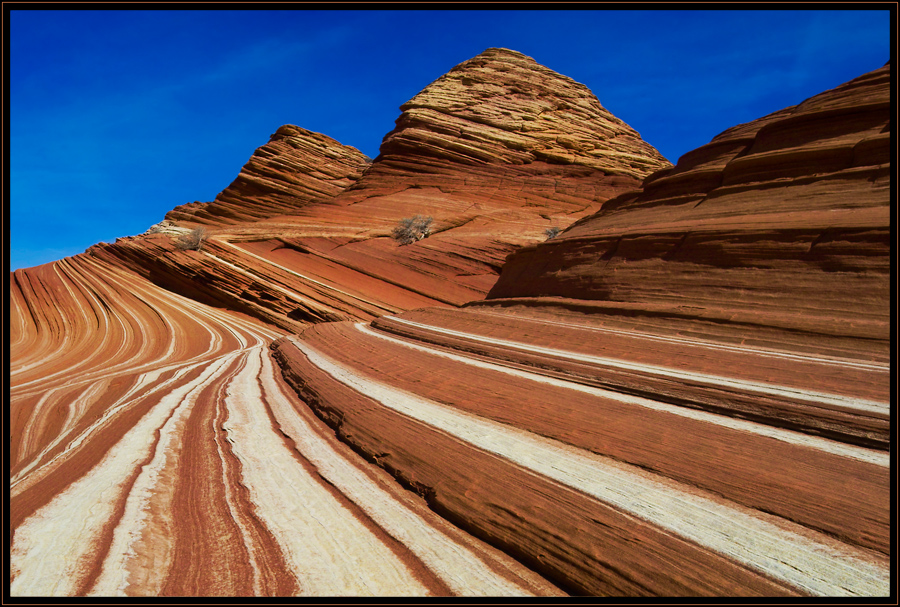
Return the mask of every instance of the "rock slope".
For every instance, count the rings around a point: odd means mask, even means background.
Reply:
[[[566,187],[557,192],[552,185],[568,173],[591,192],[603,184],[623,183],[614,177],[629,177],[640,180],[656,170],[671,166],[652,146],[642,140],[636,131],[606,110],[588,88],[537,63],[531,58],[509,49],[493,48],[453,68],[405,104],[393,130],[384,139],[379,156],[362,181],[353,190],[373,190],[377,182],[385,190],[434,184],[446,192],[464,188],[470,195],[474,184],[489,195],[512,196],[514,191],[493,192],[499,182],[497,166],[512,165],[519,169],[512,174],[522,180],[522,192],[530,199],[566,202]],[[464,175],[449,174],[448,168],[462,165],[468,169]],[[356,192],[355,200],[373,195],[369,192]],[[488,181],[478,184],[478,178]]]
[[[510,258],[489,297],[493,300],[536,296],[601,301],[608,310],[618,309],[620,313],[712,321],[745,338],[765,333],[780,339],[860,356],[875,355],[884,360],[889,351],[891,157],[890,152],[890,68],[889,64],[832,90],[755,121],[727,130],[708,144],[683,156],[672,170],[658,172],[645,181],[642,189],[611,200],[598,212],[578,222],[552,242],[520,250]]]
[[[490,49],[431,84],[404,106],[397,128],[386,136],[378,159],[366,166],[362,154],[329,138],[289,125],[280,128],[266,145],[258,149],[236,180],[213,201],[180,207],[166,215],[167,223],[187,228],[202,224],[210,228],[212,236],[204,255],[180,255],[164,234],[122,239],[112,246],[97,246],[91,253],[122,263],[160,285],[215,305],[226,305],[295,331],[309,322],[374,318],[382,314],[431,305],[459,305],[484,297],[495,282],[505,257],[517,247],[546,239],[545,229],[565,226],[596,209],[609,198],[639,185],[640,179],[669,163],[630,127],[604,109],[587,88],[512,50]],[[401,218],[418,215],[434,217],[430,237],[403,247],[389,237]]]
[[[459,65],[404,104],[395,129],[385,137],[379,154],[360,179],[326,205],[312,206],[283,226],[286,233],[305,231],[301,237],[283,237],[288,246],[396,284],[453,306],[480,298],[491,288],[506,256],[520,246],[545,240],[547,228],[561,228],[598,209],[605,200],[637,186],[642,178],[671,164],[631,128],[606,110],[589,89],[519,53],[505,49],[491,49]],[[434,217],[433,236],[407,247],[399,247],[385,237],[401,218],[417,215]],[[323,226],[341,225],[340,241],[323,241]],[[349,238],[345,226],[354,226],[358,232]],[[380,228],[378,232],[364,232],[363,226]]]
[[[343,145],[327,136],[292,125],[283,125],[272,135],[268,143],[258,148],[233,182],[210,203],[193,203],[177,207],[165,215],[167,221],[174,222],[192,222],[208,225],[236,224],[294,212],[308,205],[329,200],[357,181],[370,160],[355,148]]]
[[[473,534],[499,547],[572,594],[599,596],[870,596],[887,594],[890,580],[890,458],[888,452],[812,435],[759,418],[729,415],[728,398],[736,393],[762,401],[784,399],[799,407],[871,408],[886,416],[890,407],[883,391],[856,393],[853,388],[870,380],[886,385],[890,371],[886,365],[847,370],[845,362],[809,357],[797,360],[795,353],[736,348],[723,354],[734,367],[720,369],[721,343],[702,340],[677,343],[643,329],[564,323],[467,308],[463,310],[427,310],[379,319],[372,325],[346,323],[319,324],[273,345],[288,384],[347,442],[427,500],[431,508]],[[693,391],[718,404],[716,408],[692,407]],[[673,399],[671,385],[687,396]]]
[[[510,553],[571,593],[595,595],[888,595],[890,575],[890,511],[889,204],[889,70],[887,66],[803,103],[723,134],[710,145],[685,155],[674,169],[649,176],[641,190],[617,197],[552,241],[512,253],[488,299],[457,309],[430,309],[380,317],[373,322],[318,325],[272,346],[291,386],[346,441],[425,498],[434,510]]]
[[[561,595],[561,591],[497,549],[464,533],[429,510],[422,500],[398,487],[387,474],[369,465],[338,440],[285,383],[268,353],[268,344],[284,332],[237,313],[205,305],[160,288],[134,274],[82,255],[11,275],[11,342],[10,457],[11,595],[18,596],[287,596]]]
[[[143,235],[93,247],[84,254],[10,274],[10,592],[16,596],[887,596],[891,590],[890,356],[889,347],[889,66],[758,121],[730,129],[671,168],[583,88],[513,51],[490,49],[432,84],[410,102],[377,159],[360,171],[357,154],[319,135],[283,127],[215,202],[181,208]],[[434,234],[402,247],[388,237],[399,217],[432,214]],[[210,233],[195,249],[179,246],[178,239],[198,225]],[[559,238],[537,245],[544,227],[570,225]]]

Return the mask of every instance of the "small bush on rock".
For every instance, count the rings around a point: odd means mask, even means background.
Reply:
[[[199,227],[188,233],[181,236],[176,242],[176,247],[180,250],[192,250],[201,251],[203,243],[205,242],[208,237],[207,229]]]
[[[415,215],[414,217],[401,219],[398,225],[392,231],[391,237],[396,240],[402,245],[410,244],[426,237],[430,234],[430,228],[433,218],[430,216]]]
[[[547,240],[550,240],[554,238],[561,232],[561,228],[553,226],[544,230],[545,235],[547,236]]]

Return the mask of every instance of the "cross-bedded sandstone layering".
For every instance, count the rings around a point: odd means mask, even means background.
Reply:
[[[561,228],[598,209],[605,200],[639,186],[642,178],[670,164],[632,129],[604,109],[589,89],[515,51],[492,49],[461,64],[403,105],[397,128],[386,136],[379,157],[367,166],[360,152],[326,137],[290,125],[279,128],[269,143],[258,149],[236,180],[211,203],[186,204],[167,214],[167,221],[184,227],[207,226],[215,235],[202,255],[173,253],[171,237],[164,234],[127,239],[91,251],[99,257],[120,259],[159,285],[215,305],[227,305],[296,332],[308,322],[375,318],[381,314],[426,306],[459,305],[484,297],[496,280],[504,258],[516,247],[545,240],[548,227]],[[410,246],[399,246],[389,235],[401,219],[418,215],[434,217],[430,236]]]
[[[582,220],[552,241],[513,253],[488,298],[495,305],[539,303],[615,317],[629,317],[667,327],[691,328],[693,335],[710,334],[733,343],[775,348],[782,343],[796,350],[887,363],[890,350],[890,65],[791,107],[721,133],[712,142],[683,156],[674,168],[654,174],[639,189],[607,202],[599,212]],[[887,447],[889,438],[888,411],[836,411],[829,407],[797,410],[754,403],[737,406],[746,413],[772,415],[786,422],[867,444]]]
[[[196,222],[209,225],[232,224],[287,214],[313,204],[328,201],[359,179],[370,159],[354,148],[343,145],[327,136],[292,125],[283,125],[271,136],[268,143],[257,149],[235,180],[210,203],[193,203],[177,207],[166,215],[166,220]]]
[[[725,132],[672,167],[632,129],[606,111],[586,88],[511,50],[491,49],[453,69],[408,102],[374,162],[333,140],[291,125],[280,128],[214,201],[177,207],[147,233],[10,275],[10,559],[13,596],[77,595],[538,596],[885,596],[890,591],[889,65],[795,106]],[[431,235],[404,246],[389,237],[400,218],[432,215]],[[546,227],[572,227],[545,243]],[[209,231],[193,241],[183,239],[198,226]]]

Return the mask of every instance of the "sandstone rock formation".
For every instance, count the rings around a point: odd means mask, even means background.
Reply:
[[[538,205],[547,200],[579,204],[586,197],[574,186],[554,187],[563,175],[571,174],[587,194],[595,193],[604,184],[622,184],[615,176],[639,179],[671,164],[629,126],[606,110],[587,87],[536,63],[532,58],[507,49],[493,48],[453,68],[405,104],[394,130],[385,137],[379,156],[364,178],[344,196],[357,200],[397,189],[434,185],[446,193],[462,190],[469,195],[482,189],[487,197],[508,198],[517,194]],[[503,176],[516,178],[519,183],[512,188],[498,188]],[[514,165],[519,169],[511,173],[496,170],[505,165]],[[464,175],[447,170],[461,165],[467,167]]]
[[[433,509],[512,554],[570,592],[595,595],[887,595],[890,549],[889,168],[889,66],[798,105],[722,134],[709,145],[685,155],[674,169],[647,177],[641,190],[619,196],[553,240],[512,253],[488,298],[459,309],[431,309],[380,317],[369,325],[333,322],[275,342],[274,350],[289,383],[343,439],[427,499]],[[779,159],[762,170],[762,157]]]
[[[293,331],[310,322],[374,318],[382,314],[431,305],[460,305],[483,297],[495,282],[504,258],[519,246],[544,240],[547,227],[563,227],[598,208],[605,200],[639,185],[640,179],[669,163],[631,128],[605,110],[587,88],[515,51],[491,49],[461,64],[405,104],[397,128],[386,136],[380,154],[359,176],[365,159],[360,153],[329,138],[289,125],[280,128],[266,145],[258,149],[236,180],[211,203],[184,205],[167,214],[167,222],[182,226],[207,225],[214,229],[207,255],[176,255],[164,238],[140,237],[93,249],[92,254],[122,263],[160,285],[208,303],[237,309]],[[389,235],[400,220],[418,214],[434,217],[432,236],[410,246],[399,246]]]
[[[328,204],[305,209],[303,215],[282,226],[284,243],[309,255],[315,255],[454,306],[482,297],[494,282],[504,258],[518,246],[544,240],[547,227],[564,227],[599,208],[605,200],[637,186],[642,178],[671,164],[627,125],[604,109],[589,89],[519,53],[504,49],[491,49],[455,67],[404,105],[395,129],[384,138],[379,155],[360,179]],[[400,219],[420,214],[434,217],[434,235],[409,247],[399,247],[385,237]],[[358,233],[350,239],[323,241],[322,226],[354,226]]]
[[[285,332],[233,312],[200,304],[89,256],[78,256],[11,275],[13,382],[10,413],[11,593],[16,596],[115,595],[170,596],[241,596],[561,595],[559,590],[500,551],[464,533],[428,509],[422,500],[401,489],[386,473],[365,463],[330,431],[285,384],[268,353],[268,343]]]
[[[366,156],[353,147],[342,145],[329,137],[292,125],[283,125],[271,136],[269,142],[257,149],[235,180],[210,203],[193,203],[177,207],[165,215],[167,221],[195,222],[207,225],[221,225],[250,221],[294,212],[308,205],[326,201],[343,191],[360,177],[369,160]]]
[[[573,594],[616,596],[881,595],[888,592],[891,524],[889,454],[754,419],[732,417],[722,410],[690,407],[690,391],[708,390],[725,402],[732,393],[748,392],[759,400],[789,398],[809,407],[876,407],[885,414],[889,406],[882,389],[875,400],[843,395],[864,382],[853,371],[884,386],[890,374],[886,366],[846,370],[843,362],[809,357],[796,361],[794,353],[737,348],[725,351],[726,371],[717,364],[723,344],[707,340],[676,340],[639,326],[575,324],[475,308],[461,310],[426,310],[378,319],[373,325],[342,323],[318,324],[273,346],[288,383],[347,442],[426,499],[432,509],[507,552]],[[680,385],[687,398],[673,398],[668,385]],[[837,374],[826,387],[816,381]]]
[[[538,296],[603,301],[605,308],[623,313],[711,321],[729,327],[744,340],[764,334],[810,347],[885,360],[889,352],[890,200],[890,65],[759,120],[727,130],[706,145],[683,156],[674,168],[653,174],[640,189],[611,200],[597,213],[578,222],[551,242],[520,250],[510,258],[489,299]]]
[[[439,79],[410,101],[373,163],[327,137],[283,126],[214,202],[180,207],[147,232],[64,260],[10,273],[10,558],[12,595],[305,596],[886,596],[891,589],[890,363],[889,342],[889,65],[781,112],[729,130],[671,166],[583,88],[514,51],[490,49]],[[399,218],[432,214],[434,235],[404,247],[388,237]],[[200,224],[211,232],[200,250],[180,250],[176,238]],[[544,228],[572,224],[561,236],[542,244]]]

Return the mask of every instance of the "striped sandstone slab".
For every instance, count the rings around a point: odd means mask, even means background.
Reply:
[[[12,419],[19,427],[10,492],[11,591],[14,596],[239,596],[562,595],[560,590],[503,553],[455,528],[338,440],[285,385],[266,348],[281,332],[234,313],[206,306],[164,290],[132,274],[82,256],[26,273],[22,281],[55,297],[46,309],[35,307],[41,300],[19,290],[12,300],[16,347],[31,353],[13,366]],[[62,330],[48,335],[45,323],[34,323],[34,314],[56,319]]]

